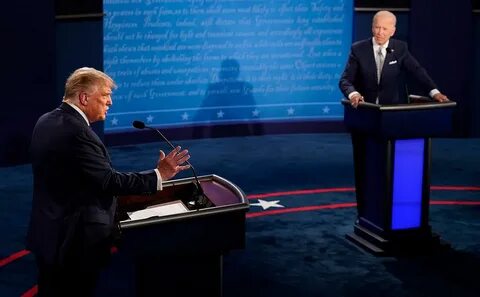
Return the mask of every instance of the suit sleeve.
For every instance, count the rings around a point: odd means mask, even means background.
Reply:
[[[339,87],[342,92],[344,96],[348,98],[348,95],[353,92],[356,91],[354,84],[357,74],[359,66],[358,58],[355,54],[352,48],[343,73],[340,79],[339,83]]]
[[[421,87],[423,87],[427,93],[434,89],[438,88],[434,82],[428,74],[425,68],[423,68],[417,60],[411,54],[407,48],[405,52],[405,57],[403,65],[408,75],[414,77],[415,81],[419,83]]]
[[[73,173],[73,176],[78,176],[84,187],[92,187],[92,191],[96,192],[99,191],[109,195],[147,194],[156,192],[157,188],[157,176],[153,169],[151,170],[139,172],[120,172],[115,170],[112,166],[105,147],[89,135],[88,131],[84,131],[75,137],[75,143],[73,146],[74,162],[77,162],[76,166],[72,166],[72,170],[79,170],[80,172]]]

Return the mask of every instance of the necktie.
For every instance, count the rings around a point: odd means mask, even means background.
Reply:
[[[378,81],[377,81],[379,84],[380,80],[381,74],[384,62],[384,56],[382,51],[382,47],[380,46],[378,49],[377,53],[377,57],[376,61],[377,65],[377,77]]]

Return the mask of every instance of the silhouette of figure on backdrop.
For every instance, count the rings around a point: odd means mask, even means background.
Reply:
[[[263,135],[263,128],[261,123],[256,122],[260,112],[256,107],[256,103],[252,93],[254,87],[249,83],[238,79],[240,72],[240,66],[237,60],[233,59],[226,59],[222,61],[218,77],[218,82],[210,83],[208,87],[203,101],[196,115],[196,121],[205,122],[209,124],[208,126],[199,126],[194,129],[193,134],[194,138],[202,138],[226,136],[238,136],[259,135]]]

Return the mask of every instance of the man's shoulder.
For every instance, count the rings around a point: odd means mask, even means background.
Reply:
[[[391,38],[389,42],[389,47],[392,48],[399,50],[403,50],[407,48],[408,48],[407,42],[400,40]]]
[[[37,128],[45,130],[49,133],[62,134],[58,131],[66,132],[77,133],[88,128],[88,126],[83,119],[80,114],[76,115],[74,109],[72,113],[72,111],[64,108],[64,105],[61,105],[53,110],[46,113],[41,116],[38,120],[36,124]]]
[[[352,44],[352,48],[357,49],[366,47],[370,47],[372,46],[372,42],[371,38],[367,38],[369,39],[365,39],[357,41]]]

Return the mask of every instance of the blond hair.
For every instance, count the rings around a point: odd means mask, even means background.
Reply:
[[[116,84],[112,78],[103,72],[89,67],[83,67],[74,71],[68,78],[65,84],[64,100],[71,99],[75,97],[79,92],[86,91],[94,91],[94,88],[106,86],[110,87],[112,89],[116,88]]]

